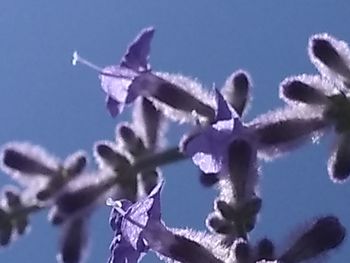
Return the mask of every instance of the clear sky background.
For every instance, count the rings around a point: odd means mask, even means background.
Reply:
[[[118,122],[130,118],[130,108],[118,119],[112,119],[105,109],[103,93],[96,74],[87,68],[71,66],[71,55],[75,49],[101,66],[118,63],[128,44],[142,28],[152,25],[156,27],[156,34],[152,45],[151,64],[157,70],[180,73],[198,78],[209,88],[213,82],[220,86],[233,71],[242,68],[250,72],[254,82],[254,101],[246,120],[284,104],[278,97],[278,83],[288,76],[301,73],[317,73],[307,56],[307,42],[310,35],[321,32],[327,32],[350,43],[350,3],[346,0],[237,1],[233,0],[181,0],[173,1],[155,0],[143,1],[99,0],[53,1],[1,0],[0,5],[0,117],[1,124],[0,144],[15,140],[28,141],[45,146],[51,152],[62,158],[78,149],[84,149],[90,153],[94,142],[101,139],[113,139],[115,126]],[[335,214],[350,230],[350,183],[335,185],[330,181],[326,172],[326,164],[332,140],[326,136],[319,145],[308,145],[275,162],[264,164],[260,185],[263,207],[259,221],[251,236],[252,240],[265,236],[273,239],[281,250],[285,249],[288,238],[301,225],[318,215]],[[162,198],[163,218],[167,226],[205,229],[204,219],[212,209],[212,201],[216,194],[215,190],[202,188],[198,181],[198,172],[190,162],[186,161],[163,169],[166,180]],[[32,231],[12,244],[9,248],[0,251],[0,263],[54,262],[59,230],[49,226],[44,212],[32,217]],[[88,263],[106,262],[109,254],[108,248],[112,235],[108,225],[108,208],[101,208],[90,223],[90,236],[92,243]],[[329,262],[349,262],[349,243],[348,239],[337,253],[332,253]],[[185,128],[173,124],[167,145],[176,145]],[[11,183],[6,174],[0,174],[0,186]],[[152,256],[147,256],[143,262],[159,262]]]

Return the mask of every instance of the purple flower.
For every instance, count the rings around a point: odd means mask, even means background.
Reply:
[[[117,201],[107,200],[107,204],[113,206],[110,218],[110,224],[114,232],[114,237],[110,247],[111,253],[108,263],[137,263],[147,250],[152,250],[163,256],[182,262],[224,263],[218,259],[207,249],[195,241],[188,238],[182,235],[176,234],[166,228],[161,220],[160,203],[160,193],[164,182],[160,182],[151,192],[148,196],[134,203],[127,200]]]
[[[100,73],[101,85],[103,90],[107,95],[106,102],[108,110],[113,117],[121,113],[125,105],[133,103],[138,96],[142,96],[153,99],[166,105],[164,112],[166,112],[170,109],[174,109],[189,113],[195,111],[199,114],[207,118],[212,119],[214,111],[207,103],[202,101],[199,97],[205,97],[205,92],[201,89],[201,85],[194,80],[180,75],[156,72],[152,72],[148,61],[150,49],[150,44],[154,34],[155,29],[151,27],[142,30],[129,47],[126,53],[119,64],[102,68],[79,56],[77,52],[74,52],[72,64],[75,65],[79,62],[96,70]],[[194,91],[199,88],[199,92]]]
[[[103,69],[100,68],[88,61],[82,58],[75,52],[73,56],[73,65],[79,62],[89,66],[100,72],[101,85],[103,90],[107,95],[106,102],[108,110],[113,117],[119,114],[123,109],[125,104],[131,103],[140,95],[141,89],[146,89],[140,85],[145,83],[139,80],[138,84],[133,83],[137,76],[144,74],[148,74],[151,70],[148,60],[150,49],[150,44],[154,34],[154,29],[151,27],[143,30],[141,32],[131,44],[127,50],[126,54],[123,57],[119,65],[109,66]]]
[[[149,231],[154,231],[154,228],[160,227],[162,230],[162,224],[160,220],[161,215],[160,210],[160,192],[164,183],[159,183],[147,197],[133,204],[127,200],[113,202],[110,198],[107,203],[114,206],[113,207],[110,218],[110,225],[115,232],[115,236],[110,247],[112,254],[108,262],[113,263],[125,262],[126,261],[130,263],[137,262],[141,256],[141,254],[147,252],[152,243],[149,237]]]
[[[197,132],[185,139],[183,143],[183,149],[186,155],[192,156],[193,161],[204,173],[217,173],[224,169],[224,172],[227,168],[228,158],[228,150],[230,143],[238,137],[243,131],[243,126],[236,111],[228,105],[219,91],[215,89],[217,108],[216,115],[213,123],[209,126],[202,128]]]

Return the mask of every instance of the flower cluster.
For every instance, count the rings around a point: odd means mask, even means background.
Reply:
[[[95,171],[87,171],[87,155],[80,150],[61,161],[39,146],[21,142],[10,142],[3,147],[1,159],[2,169],[21,185],[24,190],[8,187],[4,188],[0,211],[0,246],[7,246],[18,236],[24,234],[29,226],[29,218],[33,213],[47,209],[49,221],[61,229],[60,245],[57,260],[63,263],[81,263],[87,253],[89,219],[97,207],[106,203],[112,209],[109,221],[113,235],[108,263],[138,263],[146,253],[155,252],[163,262],[203,263],[242,263],[265,262],[296,263],[316,258],[339,246],[345,238],[345,228],[334,215],[319,216],[307,226],[283,252],[276,251],[274,243],[267,237],[252,243],[250,236],[258,221],[263,199],[257,189],[263,160],[271,160],[300,146],[310,139],[314,141],[326,133],[334,134],[336,142],[328,162],[328,173],[334,182],[344,182],[350,175],[350,65],[350,50],[347,44],[326,34],[311,36],[309,44],[309,56],[319,71],[319,75],[300,75],[286,78],[280,85],[280,96],[286,102],[286,106],[258,116],[250,122],[244,122],[243,117],[250,99],[252,81],[247,72],[239,70],[229,76],[222,88],[205,89],[197,80],[181,75],[154,71],[149,64],[149,55],[155,28],[145,28],[132,42],[119,64],[102,68],[74,53],[73,64],[81,63],[98,71],[102,89],[107,96],[106,101],[108,111],[114,118],[128,106],[132,105],[133,117],[132,121],[117,124],[115,141],[97,141],[93,148],[93,155],[98,167]],[[188,229],[175,229],[167,226],[161,219],[161,193],[165,181],[160,170],[161,166],[182,160],[190,157],[201,172],[200,181],[205,186],[217,186],[219,192],[214,204],[214,211],[206,217],[207,232]],[[170,121],[191,123],[192,127],[175,147],[166,148],[163,143],[166,133],[166,123]]]

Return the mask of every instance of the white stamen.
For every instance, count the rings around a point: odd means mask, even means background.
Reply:
[[[111,198],[108,198],[106,201],[106,205],[108,206],[112,206],[117,212],[127,220],[138,227],[143,229],[146,227],[133,219],[126,216],[126,211],[123,210],[121,206],[122,206],[121,202],[119,201],[115,201]]]
[[[107,72],[104,71],[104,69],[96,65],[84,58],[79,55],[77,51],[74,51],[72,61],[72,65],[75,66],[79,63],[80,63],[89,67],[97,71],[102,75],[117,78],[130,80],[133,79],[127,76],[119,75],[113,73]]]
[[[101,73],[103,73],[103,69],[100,67],[87,60],[80,56],[79,55],[77,51],[74,51],[73,55],[72,64],[72,65],[76,66],[78,62],[89,67]]]
[[[126,211],[123,210],[121,206],[122,206],[120,201],[115,201],[111,198],[108,198],[106,201],[106,205],[108,206],[112,206],[113,208],[117,210],[117,211],[120,215],[124,216],[126,215]]]

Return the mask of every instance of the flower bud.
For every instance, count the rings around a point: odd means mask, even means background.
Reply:
[[[57,254],[57,259],[59,263],[77,263],[81,262],[84,255],[84,251],[86,247],[87,241],[87,237],[85,224],[86,224],[85,220],[81,218],[76,218],[78,219],[68,221],[63,227],[60,240],[60,251],[58,255]]]
[[[256,261],[265,260],[274,260],[275,256],[274,255],[274,245],[271,240],[270,240],[266,238],[262,238],[258,243],[256,249],[257,257]]]
[[[222,91],[225,98],[235,110],[239,116],[242,116],[246,108],[246,106],[249,100],[250,91],[251,87],[251,81],[248,73],[241,70],[238,70],[231,75],[226,82]]]
[[[0,246],[6,246],[10,243],[12,235],[13,228],[7,212],[1,208],[0,209]]]
[[[123,124],[117,128],[119,137],[122,139],[125,149],[129,152],[135,157],[142,155],[146,150],[144,145],[141,139],[136,135],[134,131],[130,126]]]
[[[239,239],[235,241],[234,248],[235,255],[237,262],[238,263],[247,263],[251,262],[251,249],[248,243],[245,241],[241,239]]]
[[[215,215],[211,215],[207,218],[206,223],[207,227],[211,229],[213,231],[220,234],[232,234],[236,233],[236,229],[234,225],[226,220]]]
[[[332,216],[327,216],[319,219],[312,225],[310,229],[303,233],[295,242],[279,259],[284,263],[297,263],[306,260],[314,258],[326,252],[339,246],[343,241],[345,237],[346,231],[343,225],[339,221],[336,217]]]

